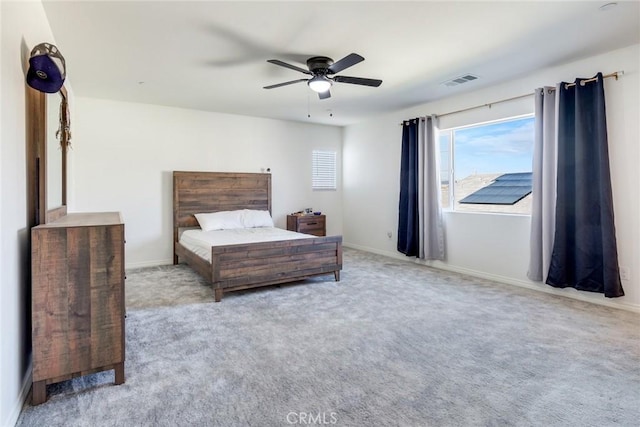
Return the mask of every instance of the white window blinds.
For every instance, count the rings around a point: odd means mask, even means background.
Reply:
[[[312,153],[312,189],[317,190],[336,190],[336,152],[330,151],[314,151]]]

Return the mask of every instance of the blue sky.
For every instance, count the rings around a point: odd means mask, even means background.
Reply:
[[[534,120],[532,116],[518,119],[455,130],[455,170],[457,179],[462,179],[472,174],[495,173],[530,172],[532,168],[532,156],[534,132]]]

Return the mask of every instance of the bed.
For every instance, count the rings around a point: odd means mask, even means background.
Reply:
[[[195,214],[244,210],[271,211],[271,173],[237,173],[173,171],[173,211],[174,265],[183,262],[187,264],[212,284],[215,302],[220,302],[224,293],[239,290],[303,280],[311,277],[332,274],[335,280],[339,282],[342,265],[342,236],[317,237],[308,235],[267,242],[223,244],[211,247],[210,257],[202,257],[179,240],[185,231],[200,228]]]

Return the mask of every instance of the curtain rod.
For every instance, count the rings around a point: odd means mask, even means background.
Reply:
[[[616,81],[617,79],[618,81],[619,76],[624,74],[624,71],[619,71],[604,75],[603,74],[603,78],[607,78],[614,77]],[[583,85],[586,83],[597,81],[597,76],[589,79],[580,80],[580,84]],[[567,83],[569,84],[565,84],[565,88],[568,88],[576,85],[576,83]]]
[[[525,94],[484,104],[466,108],[450,112],[440,114],[435,117],[441,117],[455,114],[475,109],[486,107],[491,108],[495,104],[511,101],[535,95],[533,91],[532,93]],[[612,73],[604,75],[603,78],[608,78],[613,77],[618,81],[619,76],[623,75],[625,71],[617,71]],[[589,82],[597,81],[597,77],[593,77],[595,78],[585,79],[580,81],[580,84],[583,85]],[[565,89],[566,88],[577,85],[575,83],[569,83],[565,85]],[[405,122],[398,124],[402,126]]]

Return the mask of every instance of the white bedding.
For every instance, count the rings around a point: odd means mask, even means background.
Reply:
[[[304,238],[314,238],[314,235],[304,234],[273,227],[261,227],[257,228],[248,228],[221,230],[203,231],[200,229],[190,229],[183,232],[180,237],[179,241],[183,246],[202,258],[210,262],[211,260],[211,247],[216,246],[274,241],[299,239]]]

